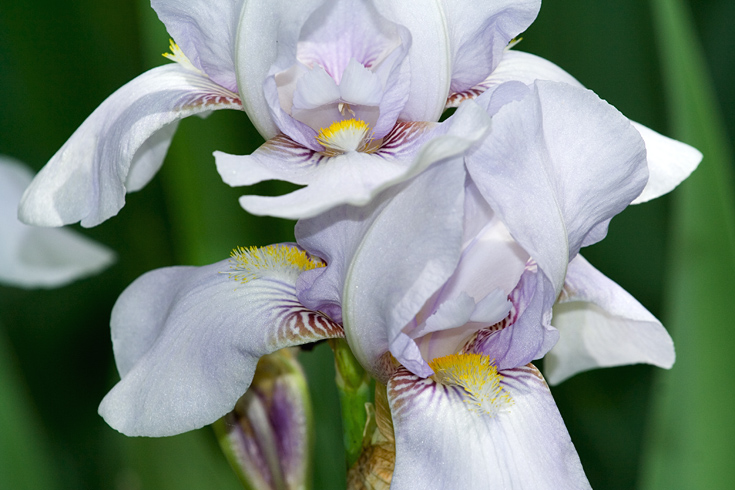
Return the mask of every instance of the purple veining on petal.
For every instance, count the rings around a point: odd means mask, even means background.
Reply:
[[[536,383],[544,386],[548,390],[547,384],[539,370],[532,364],[531,363],[516,368],[499,371],[503,378],[500,382],[510,393],[525,393],[536,389],[528,383]]]
[[[427,397],[420,397],[427,405],[431,405],[434,399],[441,396],[451,396],[458,390],[463,390],[458,387],[444,385],[437,383],[431,378],[422,378],[417,376],[404,367],[400,366],[391,377],[388,384],[388,396],[390,401],[392,414],[395,418],[400,417],[402,412],[406,410],[422,410],[414,403],[419,396],[428,393]]]
[[[413,154],[428,137],[430,132],[439,125],[437,123],[425,122],[397,122],[393,128],[382,140],[379,147],[374,154],[385,158],[389,157],[398,159]]]
[[[492,79],[492,76],[487,79],[472,87],[463,91],[452,93],[447,99],[445,109],[454,108],[459,107],[462,102],[476,98],[485,92],[494,85],[498,84],[498,82]]]
[[[396,25],[381,16],[371,3],[350,1],[340,2],[328,1],[309,18],[303,27],[297,49],[297,60],[308,66],[320,65],[339,84],[343,72],[352,57],[369,69],[381,62],[386,53],[395,50],[397,42]]]
[[[235,109],[242,110],[242,104],[239,98],[233,93],[192,92],[185,92],[177,109],[182,111],[200,108],[205,108],[213,110],[220,109]]]
[[[342,326],[334,322],[322,313],[309,310],[295,300],[285,300],[281,298],[295,296],[295,289],[293,285],[283,284],[283,288],[272,288],[273,298],[280,298],[278,305],[273,308],[273,323],[278,326],[277,332],[270,341],[275,346],[286,345],[298,345],[328,338],[344,338],[344,331]],[[279,281],[268,278],[272,282],[278,283]]]
[[[261,151],[271,158],[277,158],[282,157],[292,164],[301,167],[314,167],[319,165],[324,161],[330,159],[326,155],[306,147],[284,134],[280,134],[263,144],[257,151]]]
[[[490,338],[503,329],[514,324],[517,320],[520,314],[526,306],[528,302],[527,293],[523,288],[517,287],[507,296],[512,306],[508,316],[496,324],[489,326],[478,331],[474,337],[469,340],[462,350],[462,352],[483,354],[487,355],[486,350]],[[527,265],[527,267],[535,267],[535,264],[531,265]],[[528,264],[532,264],[531,260]]]

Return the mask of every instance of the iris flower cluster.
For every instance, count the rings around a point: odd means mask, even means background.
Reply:
[[[129,436],[170,436],[234,417],[243,399],[261,400],[259,416],[251,411],[238,455],[251,483],[278,477],[286,489],[303,486],[306,412],[295,400],[297,390],[280,389],[266,363],[289,367],[293,359],[272,360],[283,349],[327,339],[344,339],[359,365],[375,380],[376,393],[364,448],[350,472],[350,488],[590,488],[578,456],[543,376],[531,362],[545,357],[545,378],[554,383],[591,368],[637,363],[672,367],[674,346],[662,324],[625,291],[580,256],[580,249],[604,239],[611,218],[626,208],[669,192],[694,170],[702,154],[630,120],[551,62],[514,49],[514,39],[535,20],[540,0],[449,1],[321,0],[152,0],[152,5],[173,39],[168,64],[146,72],[119,89],[95,110],[31,183],[22,198],[19,215],[28,225],[97,225],[121,211],[126,193],[143,188],[159,170],[180,118],[221,109],[243,110],[267,141],[251,155],[214,154],[223,182],[238,187],[276,179],[302,186],[291,193],[273,197],[246,195],[239,202],[249,213],[296,219],[295,242],[235,249],[230,257],[204,267],[171,267],[148,272],[128,287],[113,308],[111,322],[115,359],[121,379],[102,401],[99,411],[110,426]],[[246,441],[269,439],[280,468]]]

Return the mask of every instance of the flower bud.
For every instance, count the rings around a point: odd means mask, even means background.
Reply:
[[[293,490],[311,488],[311,456],[313,444],[313,417],[306,379],[292,349],[283,349],[260,359],[251,386],[236,404],[235,409],[217,422],[215,427],[222,449],[244,486],[250,490]]]

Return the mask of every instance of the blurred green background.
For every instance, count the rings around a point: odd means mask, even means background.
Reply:
[[[730,351],[734,346],[735,262],[732,221],[732,147],[726,135],[735,135],[735,36],[731,31],[735,2],[728,0],[595,0],[547,0],[518,48],[551,59],[634,120],[698,146],[706,156],[694,179],[672,195],[627,210],[613,221],[607,239],[585,252],[586,257],[665,321],[677,343],[678,365],[669,373],[640,365],[582,373],[552,390],[592,485],[596,489],[659,488],[735,488],[730,459],[735,458],[734,383],[728,376]],[[163,169],[143,191],[130,195],[120,215],[84,233],[118,251],[118,262],[104,273],[58,290],[28,291],[0,286],[0,489],[238,489],[209,429],[165,439],[126,438],[108,427],[96,413],[98,403],[117,380],[109,337],[109,313],[116,298],[131,281],[150,269],[177,264],[202,265],[223,259],[235,245],[260,245],[292,239],[292,222],[249,216],[236,203],[243,191],[223,185],[214,167],[213,150],[249,154],[263,142],[242,112],[222,111],[207,118],[182,121]],[[40,169],[81,123],[113,91],[148,68],[168,62],[159,55],[168,49],[168,36],[146,1],[100,2],[89,0],[6,0],[0,3],[0,151]],[[300,356],[309,372],[318,418],[315,489],[344,488],[345,475],[338,410],[329,349],[321,346]],[[280,192],[278,183],[257,186],[258,193]]]

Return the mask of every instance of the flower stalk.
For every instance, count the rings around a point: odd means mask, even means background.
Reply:
[[[357,360],[344,339],[331,339],[329,342],[335,357],[336,380],[340,401],[343,426],[343,440],[346,453],[347,469],[351,468],[359,458],[363,447],[363,439],[368,418],[368,409],[366,408],[371,402],[370,376]]]

